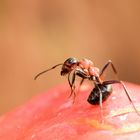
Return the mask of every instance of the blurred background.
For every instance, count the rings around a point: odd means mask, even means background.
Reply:
[[[103,1],[95,0],[22,0],[0,0],[0,75],[0,114],[1,114],[10,110],[16,106],[23,103],[31,98],[31,97],[44,92],[61,82],[67,82],[66,77],[61,77],[59,73],[60,71],[60,67],[48,73],[43,75],[36,81],[33,80],[34,76],[38,73],[58,63],[61,63],[69,57],[76,57],[77,59],[88,58],[92,60],[97,67],[101,68],[110,58],[117,67],[120,79],[139,84],[140,82],[140,76],[139,72],[140,66],[140,11],[140,1],[134,0],[118,0],[114,1],[110,0]]]

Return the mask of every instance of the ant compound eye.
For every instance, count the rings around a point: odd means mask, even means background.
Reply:
[[[77,64],[77,62],[76,58],[69,58],[63,63],[67,65]]]

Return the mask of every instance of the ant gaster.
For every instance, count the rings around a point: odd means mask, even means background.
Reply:
[[[100,72],[99,68],[95,67],[92,61],[88,59],[83,59],[79,61],[75,58],[71,57],[73,58],[69,58],[63,63],[58,64],[49,69],[46,70],[36,75],[34,79],[36,80],[38,77],[44,73],[48,72],[50,70],[54,69],[59,66],[62,65],[61,72],[60,71],[61,76],[68,75],[68,81],[71,88],[71,92],[70,97],[73,93],[74,95],[74,99],[76,95],[75,92],[75,80],[76,76],[78,76],[82,78],[80,85],[81,86],[85,79],[87,79],[93,81],[94,85],[95,85],[89,96],[87,100],[90,104],[94,105],[99,104],[101,109],[102,109],[102,102],[104,102],[109,96],[112,92],[112,84],[116,84],[117,83],[121,84],[128,98],[134,109],[136,113],[140,116],[140,115],[135,106],[123,82],[118,80],[114,80],[104,81],[103,78],[104,73],[110,64],[115,74],[117,75],[117,72],[111,60],[108,61],[103,67]],[[72,74],[72,78],[70,81],[71,73]]]

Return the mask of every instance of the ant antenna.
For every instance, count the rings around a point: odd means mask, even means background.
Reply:
[[[48,69],[37,74],[34,78],[35,81],[40,75],[41,75],[57,67],[57,66],[64,65],[62,63],[60,64],[58,64],[49,69]]]

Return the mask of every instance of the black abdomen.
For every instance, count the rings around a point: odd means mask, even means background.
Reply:
[[[100,91],[103,93],[102,94],[102,102],[104,102],[109,96],[112,92],[112,87],[113,86],[109,85],[98,84],[98,88],[96,85],[95,89],[94,87],[90,94],[87,101],[91,104],[94,105],[96,105],[100,103]],[[99,87],[100,89],[100,90],[99,92]]]

